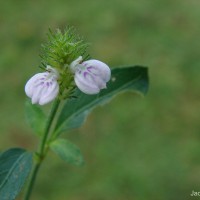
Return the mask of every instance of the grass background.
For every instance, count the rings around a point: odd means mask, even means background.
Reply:
[[[200,30],[200,2],[196,0],[113,0],[85,1],[71,0],[27,1],[23,0],[15,1],[9,0],[0,2],[0,117],[0,150],[15,146],[19,146],[33,150],[38,141],[24,121],[24,102],[26,98],[24,92],[24,85],[31,75],[37,72],[40,63],[39,52],[41,43],[45,41],[48,28],[63,28],[67,25],[74,25],[91,45],[90,51],[92,56],[107,63],[112,67],[123,65],[137,64],[149,66],[150,80],[150,90],[148,95],[144,98],[128,93],[120,95],[110,103],[95,110],[89,117],[86,124],[80,129],[70,132],[64,136],[79,145],[85,157],[86,165],[81,168],[66,165],[51,153],[41,169],[32,200],[132,200],[188,200],[192,190],[200,191],[200,111],[200,95],[199,91],[200,81],[200,58],[199,54],[200,44],[199,40]]]

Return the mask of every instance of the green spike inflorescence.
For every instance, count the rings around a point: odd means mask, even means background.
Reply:
[[[83,60],[87,60],[89,57],[89,53],[88,55],[87,50],[89,45],[82,40],[82,38],[76,34],[74,28],[72,27],[67,27],[63,33],[62,32],[62,31],[58,29],[54,32],[50,29],[49,30],[48,37],[48,41],[44,44],[42,46],[41,56],[42,60],[41,62],[43,66],[45,66],[49,65],[55,68],[63,70],[62,69],[64,68],[80,56],[82,56]]]
[[[42,62],[42,66],[39,66],[44,70],[46,70],[46,66],[49,65],[54,68],[59,72],[59,77],[58,81],[60,89],[59,92],[59,97],[63,99],[73,97],[73,93],[75,88],[74,81],[74,77],[69,67],[70,63],[71,63],[80,56],[82,56],[84,60],[88,60],[90,57],[87,51],[89,45],[82,40],[75,32],[74,28],[72,27],[67,27],[62,33],[62,31],[58,29],[54,32],[50,29],[49,28],[48,36],[48,40],[44,45],[43,43],[42,48],[40,56],[42,59],[41,64]]]

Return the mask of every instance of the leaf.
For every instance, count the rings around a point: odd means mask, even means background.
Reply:
[[[75,93],[76,99],[71,99],[66,101],[60,114],[58,118],[55,130],[57,136],[62,132],[75,128],[80,127],[84,122],[87,116],[91,111],[94,108],[109,101],[118,94],[126,91],[130,91],[137,92],[142,94],[146,94],[148,90],[148,72],[146,67],[136,66],[134,67],[130,67],[116,68],[112,70],[112,76],[110,81],[107,85],[107,89],[103,90],[97,95],[87,95],[83,93],[77,89]]]
[[[45,115],[39,106],[35,105],[34,105],[28,100],[27,100],[25,105],[26,111],[26,118],[28,123],[35,133],[40,136],[43,134],[44,129],[46,120],[46,116]]]
[[[60,158],[69,163],[72,164],[79,166],[82,166],[84,164],[84,160],[79,148],[75,145],[67,140],[63,139],[57,139],[50,144],[50,148],[59,156],[60,156]]]
[[[19,193],[23,186],[27,177],[28,177],[30,171],[32,166],[32,154],[28,152],[27,153],[24,149],[16,148],[12,148],[0,154],[0,200],[14,200]]]

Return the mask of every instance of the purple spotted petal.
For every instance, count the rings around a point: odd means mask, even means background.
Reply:
[[[98,60],[96,60],[92,59],[94,60],[89,60],[82,63],[82,65],[86,66],[87,70],[91,72],[93,74],[95,74],[99,76],[106,82],[108,82],[110,79],[111,75],[111,71],[109,67],[104,63]]]
[[[86,61],[81,64],[76,65],[77,69],[76,70],[74,79],[77,86],[81,91],[87,94],[96,94],[100,92],[100,90],[106,88],[106,83],[110,80],[111,72],[109,67],[104,63],[100,61],[96,60],[89,60],[87,61]]]
[[[35,75],[31,78],[28,81],[25,86],[25,92],[27,96],[31,98],[32,104],[38,104],[43,105],[48,103],[55,99],[58,94],[59,90],[59,86],[57,82],[57,74],[56,74],[53,72],[45,72],[43,73],[39,73]]]

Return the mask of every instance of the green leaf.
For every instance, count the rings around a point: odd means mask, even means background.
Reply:
[[[112,71],[112,76],[110,81],[107,85],[107,89],[103,90],[97,95],[87,95],[78,90],[75,93],[76,99],[67,100],[58,118],[55,130],[57,136],[62,132],[75,128],[80,127],[84,122],[87,116],[91,111],[91,110],[97,106],[105,103],[109,101],[118,94],[126,91],[130,91],[137,92],[142,94],[146,94],[148,90],[148,72],[146,67],[137,66],[133,67],[114,68]]]
[[[28,100],[27,100],[25,105],[26,109],[26,118],[28,123],[35,133],[40,136],[43,134],[44,129],[46,120],[46,116],[45,115],[39,106],[35,105],[34,105]]]
[[[50,144],[50,148],[59,156],[60,156],[60,158],[69,163],[72,164],[79,166],[82,166],[84,164],[84,160],[79,148],[75,145],[67,140],[63,139],[57,139]]]
[[[14,148],[6,151],[0,154],[0,200],[14,200],[19,193],[21,189],[24,184],[27,177],[31,169],[32,165],[32,154],[28,152],[27,152],[23,149],[18,148]]]

